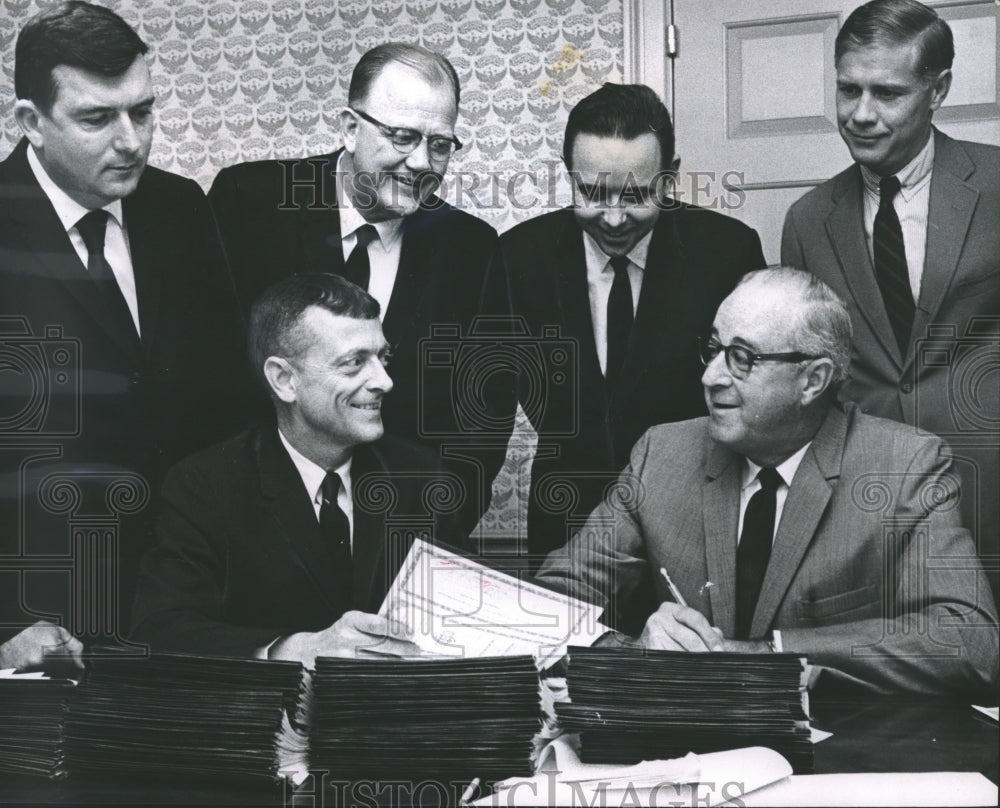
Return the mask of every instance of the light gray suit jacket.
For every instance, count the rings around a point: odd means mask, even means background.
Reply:
[[[864,415],[850,405],[832,409],[805,455],[790,486],[751,630],[752,638],[780,628],[785,651],[800,653],[834,674],[885,692],[912,692],[994,700],[998,673],[997,612],[967,531],[961,528],[956,505],[957,483],[947,459],[939,456],[940,442],[889,421]],[[743,458],[710,439],[705,418],[653,427],[639,440],[617,486],[568,545],[550,554],[537,577],[614,610],[620,610],[650,572],[665,566],[688,603],[731,637],[734,631],[737,530]],[[669,600],[664,583],[655,575],[659,600]]]
[[[781,263],[810,271],[831,286],[849,304],[854,330],[851,376],[843,397],[859,403],[863,411],[909,424],[945,438],[954,450],[963,485],[963,522],[972,529],[988,567],[996,571],[1000,552],[1000,460],[996,415],[1000,408],[1000,224],[1000,147],[954,140],[935,129],[935,157],[931,181],[925,263],[910,343],[904,356],[900,352],[882,302],[864,232],[862,175],[856,164],[802,197],[790,208],[784,224]]]

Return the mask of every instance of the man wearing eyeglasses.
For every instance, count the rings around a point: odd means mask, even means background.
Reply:
[[[438,366],[433,381],[424,375],[428,355],[455,358],[459,341],[468,334],[477,315],[509,315],[509,295],[501,264],[494,261],[498,235],[488,224],[449,205],[435,195],[455,151],[463,146],[454,135],[460,96],[459,79],[447,58],[418,46],[390,42],[364,53],[352,74],[347,105],[338,113],[344,148],[331,154],[296,160],[251,162],[220,171],[209,193],[226,245],[239,295],[246,309],[269,284],[294,273],[321,272],[339,273],[368,291],[380,303],[383,330],[395,354],[390,370],[396,390],[382,412],[387,433],[421,441],[449,455],[450,468],[461,476],[466,489],[462,520],[470,530],[485,509],[492,480],[503,461],[515,409],[513,382],[499,373],[475,374],[477,389],[453,395],[452,381],[463,373],[453,367],[450,381]],[[473,422],[491,426],[469,435],[462,406],[474,407]],[[432,335],[444,343],[435,355]]]
[[[649,615],[637,643],[650,648],[686,651],[792,652],[808,657],[817,678],[835,685],[883,692],[995,699],[998,665],[997,612],[969,534],[960,524],[957,478],[939,440],[836,402],[837,392],[849,373],[851,321],[844,302],[816,276],[782,267],[749,273],[722,303],[702,349],[704,394],[709,416],[650,428],[634,447],[628,468],[570,545],[549,555],[538,578],[607,606],[605,621],[612,620],[650,585],[659,606]]]
[[[533,464],[528,519],[528,548],[537,566],[548,552],[564,544],[585,519],[627,462],[629,450],[649,425],[703,415],[695,334],[706,333],[716,308],[744,272],[766,265],[756,232],[733,218],[675,201],[669,196],[679,160],[674,153],[674,132],[668,111],[650,87],[606,84],[578,103],[568,116],[562,154],[573,184],[574,205],[525,221],[502,236],[501,245],[511,278],[516,313],[525,317],[536,338],[557,326],[559,339],[575,344],[578,394],[561,396],[559,385],[553,384],[539,395],[525,384],[521,403],[540,436]],[[555,379],[563,368],[553,364],[546,368],[545,379]]]

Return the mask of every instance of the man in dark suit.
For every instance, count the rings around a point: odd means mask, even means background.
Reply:
[[[118,633],[118,607],[130,604],[143,536],[142,511],[167,467],[181,457],[240,429],[242,402],[251,384],[242,359],[242,321],[208,201],[194,182],[146,166],[153,129],[153,90],[144,56],[148,47],[120,17],[103,7],[71,1],[43,12],[23,25],[16,46],[14,113],[25,137],[0,165],[0,337],[7,359],[0,368],[0,400],[5,416],[0,443],[0,552],[7,556],[0,572],[0,589],[7,593],[0,623],[31,625],[41,616],[68,620],[72,631],[104,636]],[[98,602],[99,608],[68,614],[68,605]]]
[[[545,363],[540,379],[525,378],[520,401],[540,437],[533,464],[528,523],[528,551],[536,559],[567,541],[627,462],[629,449],[650,424],[692,417],[705,411],[700,392],[696,337],[707,333],[715,309],[744,272],[766,265],[756,232],[730,217],[674,201],[666,196],[679,162],[674,155],[674,135],[668,111],[649,87],[607,84],[579,102],[569,115],[564,142],[564,160],[574,184],[575,205],[526,221],[501,236],[502,251],[510,274],[516,313],[525,318],[534,337],[541,340]]]
[[[383,331],[395,351],[392,372],[395,392],[383,412],[387,432],[427,444],[444,456],[468,487],[462,513],[467,528],[473,528],[489,502],[490,485],[504,458],[515,409],[513,376],[463,348],[478,315],[509,315],[509,290],[496,256],[497,234],[488,224],[453,207],[434,195],[459,141],[454,136],[459,100],[459,81],[453,67],[443,56],[413,45],[390,43],[373,48],[360,59],[352,75],[347,105],[339,115],[344,148],[331,154],[293,161],[266,161],[235,165],[221,171],[209,191],[244,308],[273,281],[297,272],[330,272],[343,275],[369,291],[381,303]],[[499,335],[488,326],[479,332],[479,342],[494,343]]]
[[[702,353],[708,417],[653,427],[637,443],[620,481],[569,545],[549,555],[538,577],[609,607],[604,620],[613,619],[627,600],[638,596],[651,575],[658,608],[649,616],[638,642],[645,647],[693,651],[793,652],[807,656],[816,673],[837,683],[888,693],[905,692],[995,701],[999,667],[996,609],[968,531],[961,527],[957,504],[960,491],[939,440],[835,402],[850,365],[851,324],[846,305],[819,278],[799,270],[781,268],[750,273],[721,305]]]
[[[867,411],[946,438],[963,481],[962,511],[965,522],[972,530],[996,594],[1000,577],[1000,440],[995,413],[1000,412],[1000,243],[1000,148],[954,140],[932,127],[932,117],[949,93],[954,46],[950,28],[933,10],[913,0],[876,0],[853,11],[836,39],[837,105],[840,132],[856,163],[796,202],[786,216],[782,245],[782,262],[810,271],[827,282],[849,303],[855,333],[852,377],[843,394]]]
[[[387,372],[390,350],[378,322],[379,304],[370,295],[337,275],[301,274],[280,281],[256,300],[250,319],[250,346],[253,362],[273,401],[277,424],[255,428],[178,463],[165,480],[156,530],[157,545],[145,558],[138,588],[133,638],[160,650],[298,660],[311,666],[316,655],[355,656],[363,647],[407,654],[418,649],[376,612],[415,535],[462,540],[448,529],[447,519],[427,512],[428,493],[450,480],[441,477],[439,460],[422,448],[383,433],[381,409],[394,384]]]

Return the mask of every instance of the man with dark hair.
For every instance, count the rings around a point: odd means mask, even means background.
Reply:
[[[501,237],[502,252],[510,274],[516,313],[525,317],[535,337],[557,326],[560,338],[576,347],[570,372],[579,388],[565,393],[552,382],[538,394],[525,385],[521,403],[540,436],[533,465],[528,521],[528,549],[534,559],[565,543],[620,472],[636,439],[652,424],[692,417],[705,411],[700,392],[696,337],[706,333],[716,307],[744,272],[765,265],[757,232],[730,217],[674,201],[668,195],[680,160],[675,156],[673,130],[667,109],[650,87],[606,84],[571,110],[565,133],[564,158],[574,186],[575,205],[523,222]],[[568,373],[566,364],[546,366],[542,377],[550,381]],[[549,362],[559,355],[546,351]]]
[[[844,302],[821,280],[800,270],[781,268],[749,273],[723,302],[701,350],[707,417],[653,427],[640,438],[618,483],[569,544],[548,556],[538,578],[606,607],[604,622],[614,621],[632,600],[656,600],[637,642],[644,647],[680,651],[792,652],[808,657],[815,681],[879,692],[948,696],[975,703],[995,701],[999,667],[996,609],[967,531],[961,527],[956,501],[960,493],[938,438],[918,436],[900,424],[863,414],[852,404],[840,408],[836,396],[850,365],[851,322]]]
[[[429,513],[429,492],[457,482],[441,475],[439,461],[420,447],[382,433],[382,405],[394,384],[387,372],[390,352],[378,319],[379,304],[370,294],[335,274],[292,275],[264,292],[252,307],[249,354],[274,404],[277,424],[256,428],[180,462],[166,478],[156,528],[157,546],[145,557],[139,583],[133,637],[157,649],[205,654],[299,660],[311,666],[316,656],[355,656],[367,649],[410,654],[418,651],[403,632],[375,614],[415,535],[462,541],[449,524],[450,516]]]
[[[867,412],[911,425],[921,433],[931,432],[947,439],[963,482],[962,517],[972,531],[996,595],[1000,581],[1000,458],[996,414],[1000,409],[1000,277],[996,274],[1000,261],[1000,150],[995,146],[954,140],[932,126],[932,117],[945,100],[951,85],[954,48],[951,30],[934,10],[914,0],[875,0],[856,9],[844,23],[835,43],[838,124],[855,164],[795,202],[786,216],[782,242],[782,262],[810,271],[827,282],[848,302],[855,330],[853,372],[843,394]]]
[[[497,235],[488,224],[449,205],[435,195],[454,151],[462,146],[455,136],[460,81],[446,58],[416,45],[389,42],[364,53],[352,75],[347,104],[339,113],[344,148],[328,155],[292,161],[262,161],[223,168],[208,195],[216,212],[243,305],[248,307],[260,290],[281,277],[301,272],[334,272],[367,289],[381,304],[384,333],[395,351],[392,372],[395,392],[383,413],[387,433],[422,441],[443,455],[467,486],[462,518],[471,531],[488,504],[491,483],[504,458],[515,409],[513,377],[501,366],[471,373],[453,367],[451,383],[442,380],[441,357],[466,357],[459,349],[478,315],[509,316],[509,289],[496,255]],[[455,389],[462,379],[472,381],[473,389]]]
[[[207,199],[194,182],[146,166],[152,138],[154,94],[145,58],[146,45],[123,19],[108,9],[82,2],[64,2],[26,22],[16,43],[14,116],[25,136],[0,166],[0,342],[10,362],[3,363],[0,402],[5,416],[0,446],[0,552],[19,559],[0,573],[0,590],[10,594],[0,624],[30,626],[42,615],[61,617],[77,633],[106,637],[128,627],[118,607],[130,604],[143,537],[142,510],[166,468],[181,457],[238,430],[249,381],[242,359],[242,320]],[[69,613],[69,604],[96,604],[92,611]]]

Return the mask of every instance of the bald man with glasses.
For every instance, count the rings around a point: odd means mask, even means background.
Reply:
[[[514,380],[505,371],[464,374],[458,349],[477,315],[509,315],[510,301],[502,263],[496,259],[498,237],[491,225],[444,202],[436,194],[454,152],[463,147],[454,133],[461,88],[453,66],[442,56],[415,45],[388,42],[363,54],[352,75],[347,104],[338,115],[344,147],[331,154],[295,160],[245,163],[221,170],[208,194],[218,219],[239,295],[246,310],[263,289],[285,276],[312,271],[340,274],[368,291],[380,303],[383,329],[395,355],[389,371],[396,390],[382,411],[387,433],[424,443],[445,457],[446,467],[458,474],[466,488],[459,519],[471,531],[488,504],[491,483],[504,458],[515,409]],[[458,378],[475,378],[476,389],[457,389],[453,383]]]
[[[793,652],[807,657],[815,673],[811,680],[871,692],[995,700],[998,666],[997,612],[969,532],[960,524],[958,480],[940,440],[837,403],[837,393],[848,374],[851,345],[851,321],[844,302],[817,277],[798,270],[782,268],[750,272],[721,304],[701,353],[707,417],[653,427],[639,440],[618,483],[567,546],[550,554],[539,572],[539,579],[605,606],[605,622],[614,622],[634,599],[658,601],[636,641],[644,647],[679,651]]]

